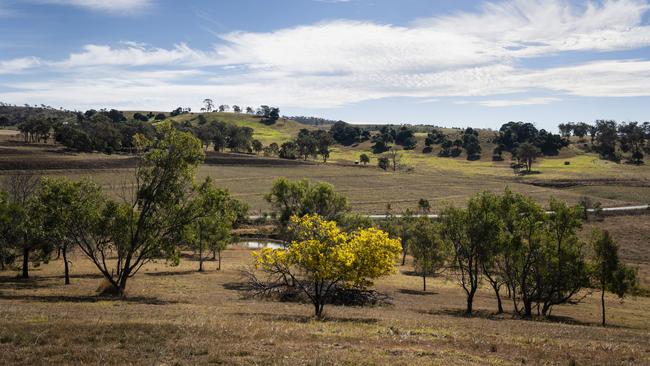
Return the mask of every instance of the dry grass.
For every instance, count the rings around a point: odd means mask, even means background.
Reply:
[[[326,307],[327,321],[312,320],[310,305],[273,302],[245,298],[238,289],[241,284],[238,268],[250,263],[250,251],[233,247],[225,252],[223,271],[214,271],[215,265],[208,262],[208,273],[196,273],[197,262],[185,259],[179,267],[171,268],[161,263],[147,265],[129,284],[128,297],[123,300],[95,297],[94,292],[101,280],[89,262],[78,257],[74,259],[72,285],[62,286],[60,260],[33,270],[33,279],[27,282],[15,281],[11,272],[2,273],[0,286],[0,364],[32,365],[37,364],[272,364],[276,365],[377,364],[411,365],[416,364],[567,364],[573,359],[579,364],[650,364],[650,323],[647,312],[650,298],[631,298],[622,303],[608,296],[610,327],[598,327],[599,311],[597,298],[593,295],[580,305],[557,307],[554,321],[527,321],[493,315],[495,304],[490,292],[482,289],[477,299],[478,316],[469,319],[461,315],[464,304],[463,293],[453,280],[436,277],[429,292],[421,293],[421,278],[407,275],[411,266],[400,267],[400,273],[377,282],[377,288],[393,297],[393,305],[377,307]],[[633,242],[640,232],[622,233],[624,243]]]

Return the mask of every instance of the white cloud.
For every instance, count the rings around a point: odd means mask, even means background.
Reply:
[[[536,98],[516,99],[509,99],[491,100],[487,100],[478,102],[478,104],[488,107],[508,107],[515,106],[538,105],[543,105],[550,104],[557,101],[559,101],[562,99],[550,97],[534,97]]]
[[[144,107],[166,109],[176,104],[195,105],[205,97],[255,104],[261,101],[282,106],[323,108],[388,97],[415,97],[430,101],[440,97],[492,96],[543,90],[555,97],[496,98],[480,102],[483,106],[494,107],[553,103],[564,94],[579,96],[616,97],[650,95],[650,61],[643,59],[601,61],[541,69],[524,68],[521,61],[538,56],[559,57],[566,51],[599,52],[634,49],[650,45],[650,28],[641,21],[650,8],[647,2],[638,0],[608,0],[584,3],[581,7],[571,6],[569,0],[514,0],[485,5],[480,11],[419,20],[408,26],[346,20],[332,21],[262,33],[236,32],[221,35],[222,43],[206,50],[194,49],[183,43],[169,48],[159,48],[133,42],[125,42],[117,46],[90,44],[60,60],[27,59],[0,61],[0,73],[24,72],[42,67],[45,76],[37,83],[14,83],[10,86],[18,91],[0,93],[0,100],[19,103],[38,99],[53,105],[79,106],[80,99],[91,106],[106,105],[125,108],[139,104]],[[45,73],[46,69],[59,71],[54,75]]]
[[[41,65],[41,60],[35,57],[24,57],[26,58],[21,58],[6,60],[0,60],[0,74],[17,74],[25,71],[29,69],[34,68]]]
[[[89,9],[95,11],[122,12],[130,12],[139,11],[147,7],[151,4],[151,0],[35,0],[44,3],[66,5]]]

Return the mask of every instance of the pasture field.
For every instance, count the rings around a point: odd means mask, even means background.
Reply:
[[[246,201],[254,212],[266,211],[270,209],[263,197],[270,190],[273,180],[279,177],[329,182],[349,198],[353,211],[362,213],[377,214],[385,213],[389,202],[394,212],[401,212],[407,209],[415,209],[420,198],[429,199],[434,212],[449,204],[462,204],[469,196],[484,190],[502,192],[506,187],[533,197],[544,204],[552,197],[575,203],[586,196],[606,207],[648,203],[650,199],[650,167],[612,166],[612,172],[598,177],[569,171],[554,174],[558,179],[544,178],[546,173],[523,177],[515,176],[507,163],[478,162],[434,157],[423,157],[414,154],[413,169],[409,171],[382,171],[373,164],[366,167],[352,164],[348,161],[335,161],[325,164],[314,161],[303,162],[236,154],[220,154],[209,152],[206,161],[199,169],[197,180],[210,175],[219,186],[230,190],[236,198]],[[74,179],[89,178],[101,185],[115,198],[127,192],[133,175],[134,159],[123,155],[113,155],[65,153],[51,146],[0,146],[0,176],[12,174],[17,170],[32,170],[44,175],[67,176]]]
[[[464,308],[464,293],[449,274],[430,280],[429,292],[421,292],[421,278],[412,275],[411,259],[395,274],[378,281],[375,287],[392,298],[392,304],[373,307],[326,306],[326,321],[313,320],[311,305],[249,298],[242,289],[244,283],[239,270],[251,264],[251,251],[236,246],[225,251],[222,271],[216,271],[215,263],[207,262],[207,273],[196,273],[198,263],[187,252],[179,267],[170,267],[161,262],[148,265],[130,281],[125,299],[95,297],[94,292],[101,280],[91,263],[76,254],[73,259],[71,285],[63,286],[61,260],[55,260],[33,270],[30,281],[14,280],[14,271],[0,273],[0,364],[130,364],[325,365],[334,364],[367,365],[375,364],[420,365],[474,364],[481,365],[560,364],[650,364],[650,319],[647,311],[650,301],[647,297],[627,298],[623,303],[608,295],[608,328],[599,327],[599,293],[590,294],[580,305],[567,305],[554,308],[552,320],[526,321],[513,318],[506,300],[506,314],[496,317],[494,298],[487,288],[481,289],[476,302],[477,315],[471,319],[461,315]],[[612,229],[621,243],[623,259],[636,262],[644,269],[644,283],[648,284],[650,248],[639,244],[650,235],[647,216],[628,216],[607,219],[597,225]]]

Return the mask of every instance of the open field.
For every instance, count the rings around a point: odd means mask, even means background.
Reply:
[[[430,292],[421,292],[421,278],[410,275],[410,261],[394,275],[377,282],[377,289],[393,298],[392,305],[362,308],[329,306],[325,308],[327,319],[322,322],[311,319],[312,307],[306,304],[284,303],[247,298],[240,290],[242,282],[238,270],[251,262],[249,249],[233,248],[224,253],[223,271],[215,271],[213,263],[207,262],[208,273],[195,273],[198,263],[186,257],[179,267],[168,267],[163,263],[149,264],[130,282],[126,299],[96,298],[93,293],[101,280],[89,262],[77,256],[73,259],[71,286],[62,286],[62,262],[55,261],[33,270],[33,278],[25,282],[13,279],[14,272],[2,272],[0,284],[0,364],[30,365],[35,364],[226,364],[241,365],[258,364],[315,365],[338,364],[388,364],[403,365],[426,364],[474,364],[478,365],[553,364],[650,364],[650,319],[647,312],[650,298],[628,298],[623,304],[608,295],[608,328],[598,327],[599,309],[596,294],[590,296],[580,305],[555,307],[553,320],[529,321],[513,319],[511,315],[493,316],[495,302],[488,289],[482,289],[476,301],[479,316],[468,318],[461,315],[464,304],[463,292],[453,280],[442,277],[433,280]],[[650,258],[647,238],[650,231],[646,215],[608,219],[599,225],[614,228],[626,223],[636,229],[631,233],[624,225],[615,235],[621,241],[623,257],[628,260],[638,252],[639,265],[648,266]]]
[[[614,178],[619,173],[591,179],[589,175],[565,172],[556,180],[541,178],[544,174],[527,177],[516,177],[506,163],[479,162],[429,157],[410,172],[382,171],[373,165],[366,167],[345,163],[331,163],[325,164],[259,157],[251,155],[210,153],[199,170],[198,179],[210,175],[220,187],[229,189],[236,197],[247,202],[255,212],[270,210],[262,196],[270,190],[273,180],[282,176],[292,179],[306,178],[313,181],[324,181],[330,183],[349,198],[354,211],[364,213],[384,213],[388,202],[396,212],[415,208],[420,197],[429,199],[435,212],[447,204],[462,204],[471,195],[486,189],[497,192],[509,187],[515,191],[528,194],[544,204],[552,197],[575,203],[583,196],[587,196],[607,207],[635,204],[646,204],[650,199],[650,168],[623,165],[612,168],[618,170],[629,169],[629,174]],[[65,153],[51,146],[26,146],[18,144],[6,145],[0,146],[0,176],[10,174],[15,170],[36,170],[46,175],[67,176],[75,179],[89,178],[100,184],[115,197],[123,193],[131,181],[136,159],[122,155],[113,155]],[[634,174],[633,169],[638,169],[638,174]]]

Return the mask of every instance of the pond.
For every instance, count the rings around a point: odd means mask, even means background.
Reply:
[[[250,239],[252,240],[243,240],[236,244],[237,245],[250,249],[260,249],[264,248],[279,249],[284,249],[284,245],[282,243],[275,241],[260,240],[256,240]]]

